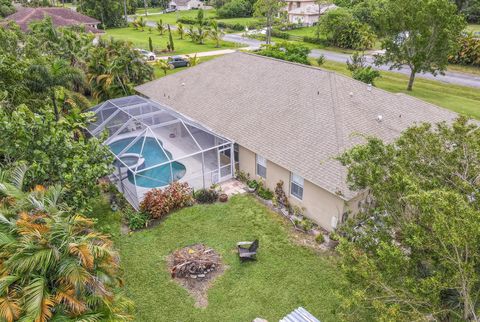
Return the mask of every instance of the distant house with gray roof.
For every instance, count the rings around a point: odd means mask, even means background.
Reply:
[[[418,122],[437,122],[454,120],[457,114],[409,96],[401,94],[393,94],[329,71],[251,54],[236,52],[137,87],[139,93],[182,114],[218,134],[230,139],[236,143],[235,161],[237,169],[247,172],[254,178],[262,178],[272,191],[281,179],[284,183],[284,189],[292,203],[306,208],[306,214],[325,229],[331,230],[344,220],[349,212],[356,212],[361,205],[363,196],[349,189],[346,183],[346,170],[335,158],[344,151],[365,141],[361,135],[375,136],[387,141],[392,141],[404,130]]]

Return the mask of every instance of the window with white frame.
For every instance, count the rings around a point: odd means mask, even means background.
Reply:
[[[266,179],[267,165],[267,160],[263,157],[259,155],[256,155],[256,174],[261,177],[265,179]]]
[[[304,179],[300,176],[294,173],[291,173],[291,195],[292,195],[301,200],[303,199],[304,181]]]

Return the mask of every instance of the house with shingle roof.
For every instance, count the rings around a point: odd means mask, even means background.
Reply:
[[[364,197],[349,189],[346,183],[346,170],[336,159],[342,152],[364,142],[364,136],[374,136],[390,142],[415,123],[426,122],[434,123],[454,120],[458,114],[403,94],[393,94],[330,71],[252,54],[236,52],[136,87],[139,93],[191,119],[212,131],[235,142],[235,162],[237,169],[248,173],[255,178],[262,178],[268,188],[273,189],[281,179],[284,183],[284,189],[292,204],[304,207],[307,216],[326,229],[332,230],[351,213],[355,213],[362,205]]]
[[[28,31],[29,24],[35,21],[40,21],[47,17],[51,17],[54,27],[83,26],[87,32],[91,32],[95,34],[103,33],[103,31],[98,29],[100,21],[67,8],[49,7],[44,7],[32,8],[28,7],[26,8],[22,8],[13,14],[6,17],[4,21],[12,21],[19,25],[23,31]]]

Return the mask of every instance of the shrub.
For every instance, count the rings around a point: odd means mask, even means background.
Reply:
[[[147,213],[151,218],[156,219],[161,218],[173,211],[184,207],[189,206],[193,203],[192,192],[191,188],[185,183],[173,182],[172,184],[163,190],[159,189],[153,189],[145,194],[144,199],[140,205],[141,211]]]
[[[376,70],[371,67],[366,65],[366,60],[365,56],[355,52],[347,62],[347,69],[352,72],[352,77],[357,80],[361,81],[365,83],[374,85],[375,79],[380,77],[380,72]]]
[[[321,232],[320,234],[315,237],[315,241],[319,244],[321,244],[325,242],[325,238]]]
[[[236,178],[240,181],[246,183],[250,180],[250,174],[240,170],[236,171]]]
[[[449,56],[449,62],[454,64],[469,65],[476,66],[480,67],[480,39],[472,37],[474,36],[470,34],[460,38],[459,43],[459,49],[457,53],[453,55]]]
[[[222,8],[217,9],[217,15],[221,18],[228,18],[247,17],[252,15],[253,11],[252,3],[247,0],[231,0],[221,7]]]
[[[279,59],[295,62],[308,65],[310,64],[308,58],[309,52],[310,54],[310,49],[304,45],[287,42],[277,43],[273,45],[262,45],[262,47],[258,54]]]
[[[329,239],[333,241],[339,241],[340,239],[340,235],[339,235],[335,232],[331,232],[329,235]]]
[[[258,183],[256,180],[252,179],[253,180],[248,180],[247,182],[247,186],[252,189],[257,189],[259,184]]]
[[[279,206],[282,206],[288,209],[290,205],[287,197],[285,193],[283,187],[284,183],[281,179],[276,185],[275,190],[275,199]]]
[[[320,31],[324,33],[327,39],[331,45],[343,48],[354,49],[368,49],[372,48],[375,41],[375,35],[370,27],[366,24],[362,23],[355,18],[350,11],[344,8],[341,8],[329,11],[324,15],[319,24]]]
[[[316,37],[304,36],[303,39],[304,42],[315,44],[322,45],[326,45],[328,44],[326,40]]]
[[[212,203],[216,202],[218,198],[218,192],[212,189],[199,189],[201,190],[197,190],[194,194],[194,197],[197,202],[201,204]]]
[[[148,214],[142,212],[138,212],[131,208],[128,208],[124,210],[124,217],[127,222],[128,226],[131,230],[135,230],[147,227],[149,218]]]
[[[320,66],[321,66],[325,63],[325,59],[326,60],[324,55],[322,53],[316,60],[317,64]]]
[[[269,189],[263,186],[260,186],[257,192],[258,196],[262,198],[263,199],[268,200],[272,200],[273,196],[273,192]]]
[[[290,38],[290,34],[289,34],[285,32],[280,31],[276,29],[272,29],[271,32],[271,36],[274,37],[283,39],[288,40]]]

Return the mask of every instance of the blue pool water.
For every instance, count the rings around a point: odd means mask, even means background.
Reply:
[[[128,178],[131,183],[136,183],[137,186],[148,188],[161,187],[169,184],[172,180],[171,174],[173,171],[173,179],[177,180],[181,178],[185,175],[186,169],[184,165],[178,162],[171,163],[172,168],[172,172],[170,170],[170,164],[165,165],[137,173],[134,182],[134,175],[129,170],[128,174]],[[145,161],[137,170],[139,170],[163,163],[168,161],[168,157],[171,157],[171,153],[168,151],[163,152],[162,147],[158,144],[156,139],[151,137],[146,137],[143,149],[143,153],[141,154]],[[117,155],[133,141],[136,137],[130,137],[113,142],[109,146],[112,151]],[[140,139],[131,146],[125,153],[129,153],[140,154],[142,151],[143,139]]]

